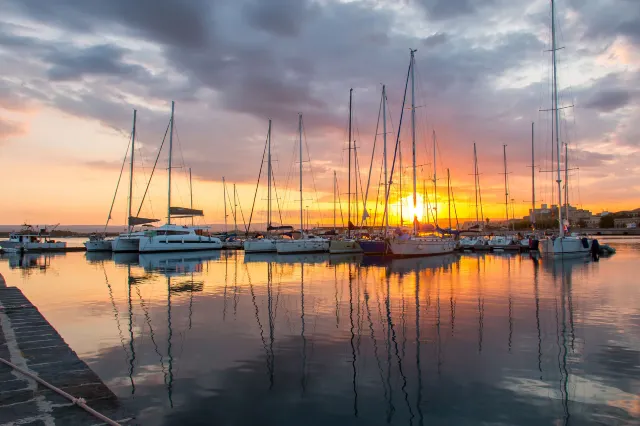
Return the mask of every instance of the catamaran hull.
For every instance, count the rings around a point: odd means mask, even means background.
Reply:
[[[274,240],[266,239],[259,240],[249,240],[244,242],[244,249],[245,253],[263,253],[276,252],[276,243]]]
[[[391,253],[395,256],[400,257],[414,257],[440,255],[453,253],[455,249],[455,242],[452,240],[421,240],[403,240],[391,241],[390,244]]]
[[[539,248],[541,252],[544,256],[555,257],[580,257],[590,255],[592,241],[586,238],[578,239],[580,238],[573,238],[561,237],[563,238],[547,239],[540,241]]]
[[[358,242],[351,240],[352,241],[336,240],[331,240],[329,247],[329,253],[332,254],[355,253],[362,253],[362,249],[358,243]]]
[[[221,240],[214,237],[196,237],[197,239],[184,238],[180,239],[167,238],[166,236],[153,236],[140,239],[139,250],[142,253],[153,253],[179,251],[193,251],[216,250],[222,249],[223,247]]]
[[[112,242],[112,252],[139,252],[139,245],[140,237],[134,237],[130,238],[126,237],[116,237]]]
[[[102,240],[98,241],[88,241],[84,242],[85,249],[89,252],[108,251],[112,251],[112,240]]]
[[[306,253],[327,252],[329,249],[329,241],[319,240],[302,240],[288,240],[278,241],[276,244],[276,250],[278,254],[287,254]]]

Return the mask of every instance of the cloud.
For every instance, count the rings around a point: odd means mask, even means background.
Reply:
[[[307,19],[311,18],[313,12],[318,9],[307,0],[273,0],[269,1],[253,0],[244,6],[245,17],[250,24],[256,28],[275,35],[280,36],[292,37],[299,34]]]
[[[626,90],[613,90],[598,92],[592,98],[586,102],[585,107],[595,109],[604,112],[611,112],[616,110],[625,106],[630,102],[631,98],[629,91],[625,89]]]
[[[27,132],[27,128],[24,124],[6,120],[0,119],[0,143],[12,137],[19,136]]]

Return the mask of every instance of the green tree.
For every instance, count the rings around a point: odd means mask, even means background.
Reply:
[[[614,217],[611,215],[605,215],[607,216],[602,216],[599,221],[599,228],[614,228],[615,226]]]

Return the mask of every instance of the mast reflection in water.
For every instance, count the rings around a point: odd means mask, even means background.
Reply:
[[[594,264],[585,260],[555,261],[522,255],[467,254],[414,259],[372,260],[362,256],[292,255],[282,258],[276,254],[244,255],[241,251],[92,257],[74,254],[22,261],[1,259],[0,268],[8,283],[18,285],[75,349],[144,425],[221,424],[398,424],[601,424],[603,417],[619,424],[632,424],[640,415],[640,327],[637,321],[640,291],[632,279],[640,253],[639,245],[618,246],[618,254]]]

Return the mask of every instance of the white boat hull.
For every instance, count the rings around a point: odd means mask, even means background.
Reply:
[[[359,253],[364,252],[360,246],[356,241],[352,240],[331,240],[329,247],[329,253],[333,254],[352,253]]]
[[[226,241],[222,242],[222,247],[225,249],[242,249],[243,247],[243,242],[241,241]]]
[[[256,240],[248,240],[244,242],[244,249],[245,253],[261,253],[276,252],[276,241],[269,239],[258,239]]]
[[[590,253],[592,241],[590,239],[571,237],[561,237],[553,239],[549,238],[540,241],[539,248],[543,255],[553,257],[557,256],[568,257],[577,257],[589,255]]]
[[[99,240],[97,241],[87,241],[83,243],[85,247],[88,252],[104,251],[112,251],[112,244],[113,240]]]
[[[284,240],[276,242],[276,250],[278,254],[308,253],[321,252],[325,252],[329,250],[329,241],[320,239],[300,239],[298,240]]]
[[[144,237],[139,240],[139,251],[142,253],[152,253],[178,251],[191,251],[218,250],[224,248],[220,239],[215,237],[187,235],[183,237],[179,235],[171,235],[167,236],[161,235],[157,236]]]
[[[125,237],[120,236],[115,238],[112,242],[112,252],[139,252],[139,242],[141,237],[137,236]]]
[[[62,250],[66,248],[66,242],[44,242],[39,243],[19,243],[18,248],[29,251],[41,251],[58,250]]]
[[[390,248],[393,255],[402,257],[423,256],[440,255],[454,252],[456,244],[454,240],[434,238],[418,238],[420,237],[406,240],[401,240],[397,239],[390,242]]]

